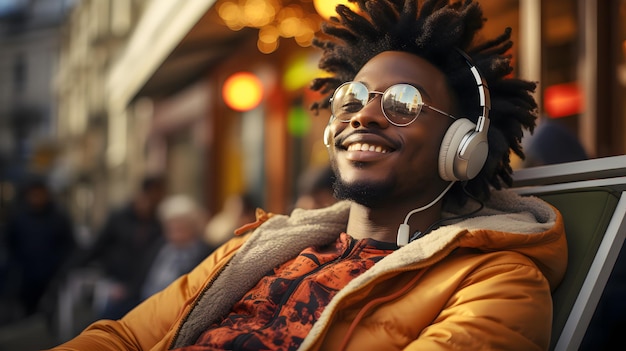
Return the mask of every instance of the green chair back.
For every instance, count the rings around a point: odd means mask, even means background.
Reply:
[[[553,324],[550,350],[554,349],[576,299],[581,288],[619,200],[619,194],[609,188],[597,188],[564,190],[537,195],[560,210],[563,217],[568,243],[568,267],[563,280],[553,293]]]

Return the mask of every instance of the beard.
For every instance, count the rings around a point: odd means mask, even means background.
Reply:
[[[391,179],[387,179],[381,182],[365,181],[367,180],[349,183],[343,181],[341,177],[335,169],[336,178],[333,185],[334,196],[339,200],[350,200],[369,208],[379,208],[383,207],[389,202],[392,191],[394,187],[394,181]]]

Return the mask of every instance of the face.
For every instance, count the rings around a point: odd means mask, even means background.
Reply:
[[[415,202],[422,198],[431,200],[437,196],[448,183],[440,178],[438,171],[438,159],[440,145],[446,130],[454,120],[429,108],[423,108],[415,121],[405,126],[398,126],[390,123],[385,117],[381,108],[381,95],[377,94],[365,107],[353,114],[346,123],[336,119],[330,124],[331,145],[329,149],[331,163],[338,177],[335,189],[337,197],[347,198],[371,207],[382,206],[404,200]],[[366,63],[353,80],[361,82],[371,91],[383,92],[393,84],[409,84],[418,88],[425,104],[452,114],[456,111],[453,95],[442,72],[425,60],[413,54],[389,51],[379,54]]]
[[[165,223],[166,232],[166,236],[169,241],[176,246],[183,246],[188,243],[193,242],[197,237],[195,224],[192,218],[185,216],[176,216],[168,219]]]

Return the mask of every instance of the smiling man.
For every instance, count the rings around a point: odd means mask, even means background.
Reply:
[[[193,270],[116,321],[98,321],[57,350],[477,350],[541,350],[548,349],[552,314],[551,291],[560,283],[568,258],[561,214],[538,198],[522,198],[504,188],[511,183],[510,151],[524,157],[519,143],[524,130],[534,128],[537,107],[531,95],[536,84],[506,77],[510,74],[510,30],[490,41],[478,42],[474,38],[484,23],[479,5],[469,0],[449,6],[447,1],[428,0],[420,6],[413,0],[361,0],[359,14],[339,5],[337,19],[326,25],[315,43],[324,51],[319,66],[332,74],[314,81],[311,88],[328,96],[313,106],[315,110],[330,108],[331,117],[324,135],[336,179],[335,194],[342,201],[321,210],[295,210],[288,216],[257,213],[257,222],[242,228],[239,236],[224,245]]]
[[[333,120],[329,126],[329,132],[334,140],[330,152],[331,163],[338,177],[336,193],[339,198],[353,200],[353,211],[366,217],[351,215],[347,232],[356,237],[369,237],[382,241],[396,242],[398,224],[402,222],[407,213],[421,204],[425,205],[437,197],[450,183],[440,177],[438,170],[438,157],[443,135],[456,118],[451,115],[429,107],[442,106],[455,109],[454,94],[447,85],[445,76],[433,65],[416,55],[397,51],[385,51],[368,61],[355,77],[353,82],[342,85],[333,96],[332,108]],[[425,228],[440,218],[441,202],[434,207],[414,218],[413,228]],[[356,97],[344,92],[358,89],[365,92],[363,101],[357,101]],[[367,217],[377,213],[375,220],[380,223],[372,223]],[[412,109],[404,108],[406,104],[416,104]],[[428,99],[428,107],[423,103],[421,99]],[[367,224],[368,228],[351,228]],[[399,99],[391,104],[390,99]]]

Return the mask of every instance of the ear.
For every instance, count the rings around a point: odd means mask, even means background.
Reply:
[[[475,177],[482,167],[483,161],[477,171],[472,167],[468,175],[468,170],[467,163],[473,163],[473,160],[468,160],[468,158],[478,160],[484,155],[473,155],[477,153],[481,154],[485,153],[484,158],[486,160],[486,150],[482,150],[482,147],[477,148],[480,150],[468,150],[466,147],[471,139],[481,133],[475,133],[476,126],[473,122],[465,118],[461,118],[454,122],[448,129],[445,134],[440,148],[439,159],[439,173],[442,179],[449,181],[458,181],[467,180]]]

